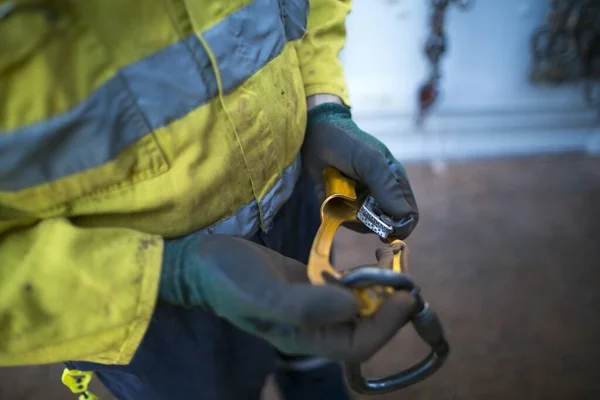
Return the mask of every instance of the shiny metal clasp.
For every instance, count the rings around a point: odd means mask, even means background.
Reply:
[[[397,373],[381,378],[367,378],[362,375],[361,365],[356,363],[345,363],[346,378],[350,387],[357,392],[367,394],[381,394],[401,389],[418,382],[431,375],[443,365],[449,353],[449,347],[445,339],[442,326],[437,316],[421,296],[418,287],[408,274],[407,258],[408,248],[403,241],[392,238],[395,231],[413,223],[411,218],[396,220],[385,215],[372,197],[361,203],[356,195],[355,183],[330,166],[324,172],[325,191],[326,197],[321,206],[321,224],[313,242],[307,268],[309,280],[315,285],[333,283],[340,284],[352,290],[359,299],[359,317],[367,318],[376,312],[386,297],[395,291],[407,291],[415,297],[417,304],[415,313],[411,319],[411,323],[423,341],[429,345],[431,351],[420,363]],[[336,270],[330,263],[331,248],[335,234],[344,223],[361,222],[386,241],[393,251],[392,270],[374,266],[358,267],[345,271]]]

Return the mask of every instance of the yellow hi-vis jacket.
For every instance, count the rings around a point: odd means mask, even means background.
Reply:
[[[299,155],[306,124],[306,96],[329,92],[349,102],[338,55],[345,42],[345,19],[350,9],[349,0],[311,0],[290,0],[42,0],[38,1],[0,0],[0,261],[0,365],[40,364],[68,360],[84,360],[108,364],[128,364],[144,335],[156,302],[162,255],[162,237],[175,237],[199,230],[242,236],[268,229],[275,214],[290,195],[300,169]]]

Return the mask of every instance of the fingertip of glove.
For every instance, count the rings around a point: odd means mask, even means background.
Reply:
[[[391,246],[381,247],[376,249],[376,258],[378,262],[378,266],[385,268],[391,268],[393,263],[394,251]]]
[[[294,319],[300,324],[315,325],[329,324],[347,321],[352,319],[357,315],[359,307],[359,302],[352,292],[347,289],[327,284],[327,285],[300,285],[295,288],[297,303],[297,311]]]
[[[405,291],[398,291],[389,296],[384,303],[384,305],[391,304],[387,307],[396,308],[394,309],[401,308],[406,311],[409,315],[416,311],[417,301],[415,297],[411,294]]]
[[[369,359],[396,335],[396,334],[410,319],[416,308],[416,301],[413,296],[405,292],[397,292],[388,297],[383,303],[377,312],[371,318],[361,321],[354,338],[355,344],[355,350],[348,356],[352,358],[353,362],[363,362]]]
[[[417,303],[415,297],[406,292],[396,292],[385,299],[377,312],[372,317],[374,325],[376,325],[384,336],[391,334],[402,327],[410,318],[416,310]]]

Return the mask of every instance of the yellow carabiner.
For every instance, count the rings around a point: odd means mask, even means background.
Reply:
[[[321,223],[313,242],[307,268],[308,276],[312,284],[325,284],[324,273],[339,279],[343,274],[331,265],[331,250],[336,232],[345,223],[358,221],[357,215],[361,207],[361,203],[356,193],[355,183],[332,167],[328,167],[324,171],[325,195],[326,197],[321,205]],[[366,289],[353,289],[359,301],[359,312],[361,316],[366,317],[370,316],[376,312],[385,299],[385,293],[393,293],[393,289],[376,286]],[[393,270],[399,273],[407,272],[407,257],[408,249],[405,242],[389,238],[388,245],[394,249]]]
[[[87,371],[71,370],[65,368],[62,375],[61,379],[62,383],[70,389],[72,393],[81,395],[77,398],[80,400],[99,400],[97,396],[92,393],[88,390],[88,386],[91,381],[93,375],[92,372]]]

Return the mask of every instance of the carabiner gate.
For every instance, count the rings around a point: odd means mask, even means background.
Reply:
[[[420,362],[409,368],[392,375],[379,378],[367,378],[363,376],[360,363],[345,363],[345,370],[348,383],[354,391],[364,394],[383,394],[402,389],[418,382],[432,375],[443,365],[449,353],[449,346],[445,339],[442,326],[436,314],[422,298],[417,287],[409,276],[403,273],[372,267],[356,268],[341,278],[340,282],[348,287],[365,289],[375,287],[383,287],[392,289],[396,291],[406,291],[412,294],[417,300],[417,310],[410,320],[419,336],[431,349],[429,354]]]
[[[419,363],[395,374],[379,378],[368,378],[363,376],[360,363],[345,363],[346,378],[350,387],[356,392],[364,394],[382,394],[398,390],[416,383],[432,375],[443,365],[449,353],[449,346],[445,339],[442,326],[436,314],[422,298],[418,287],[406,272],[407,268],[405,257],[408,250],[404,242],[392,239],[395,229],[401,229],[413,221],[395,221],[382,214],[373,198],[369,198],[361,205],[356,195],[354,183],[332,168],[324,170],[326,197],[321,207],[321,224],[312,246],[308,264],[308,277],[313,284],[326,284],[332,280],[354,291],[360,300],[360,316],[368,317],[376,311],[384,300],[386,295],[396,291],[407,291],[417,299],[417,308],[411,319],[411,323],[420,337],[431,349],[430,353]],[[394,248],[393,270],[374,267],[358,267],[345,272],[336,270],[330,263],[331,246],[337,229],[345,223],[361,221]]]

